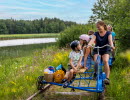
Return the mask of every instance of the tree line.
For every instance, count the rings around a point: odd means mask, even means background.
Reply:
[[[71,25],[76,25],[76,22],[68,21],[64,21],[57,18],[48,18],[46,17],[43,19],[44,18],[32,20],[17,20],[10,18],[12,19],[5,19],[7,20],[1,19],[0,20],[0,34],[24,34],[28,33],[26,34],[35,33],[58,33],[64,30],[68,27],[73,26]]]
[[[130,0],[97,0],[97,1],[94,5],[92,9],[93,13],[93,15],[91,16],[89,21],[87,22],[94,25],[97,20],[102,20],[106,22],[107,24],[111,24],[113,26],[115,33],[116,31],[117,38],[119,38],[119,42],[122,49],[123,50],[129,49],[130,47]]]

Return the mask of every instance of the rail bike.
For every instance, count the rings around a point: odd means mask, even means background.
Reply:
[[[99,93],[103,93],[105,91],[105,87],[106,87],[104,83],[104,78],[105,80],[106,76],[105,72],[103,72],[103,65],[104,65],[102,60],[99,54],[99,49],[101,48],[103,48],[110,45],[105,45],[101,47],[94,47],[92,48],[97,48],[98,54],[96,61],[96,62],[93,63],[91,60],[91,68],[88,70],[86,70],[82,72],[79,71],[79,73],[77,73],[75,78],[73,78],[71,82],[68,86],[67,88],[70,88],[74,90],[75,89],[86,91]],[[56,85],[59,86],[63,86],[63,83],[49,82],[47,82],[44,78],[44,76],[39,76],[37,79],[37,89],[39,90],[43,89],[46,84]],[[111,66],[113,62],[113,57],[112,59],[111,55],[108,62],[110,66]],[[94,69],[95,66],[97,69],[96,71],[97,75],[95,79],[93,76],[95,67]]]

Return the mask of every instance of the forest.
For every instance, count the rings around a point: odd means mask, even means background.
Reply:
[[[17,20],[10,18],[12,19],[0,19],[0,34],[24,34],[39,33],[58,33],[62,31],[68,27],[70,27],[72,25],[76,25],[76,22],[69,21],[65,21],[61,20],[58,18],[48,18],[46,17],[43,19],[44,18],[32,20]]]

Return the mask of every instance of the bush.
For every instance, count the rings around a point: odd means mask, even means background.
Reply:
[[[88,32],[91,28],[91,26],[89,25],[75,25],[77,26],[73,26],[68,28],[64,31],[61,33],[60,34],[60,35],[57,40],[57,42],[59,46],[60,47],[64,47],[69,45],[71,41],[72,42],[74,40],[79,40],[79,36],[82,34],[87,34]]]

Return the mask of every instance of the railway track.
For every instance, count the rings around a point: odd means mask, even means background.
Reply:
[[[49,87],[53,85],[50,84],[47,84],[42,90],[39,90],[28,98],[25,100],[31,100],[36,96],[41,93],[45,92],[48,88],[51,88]]]

